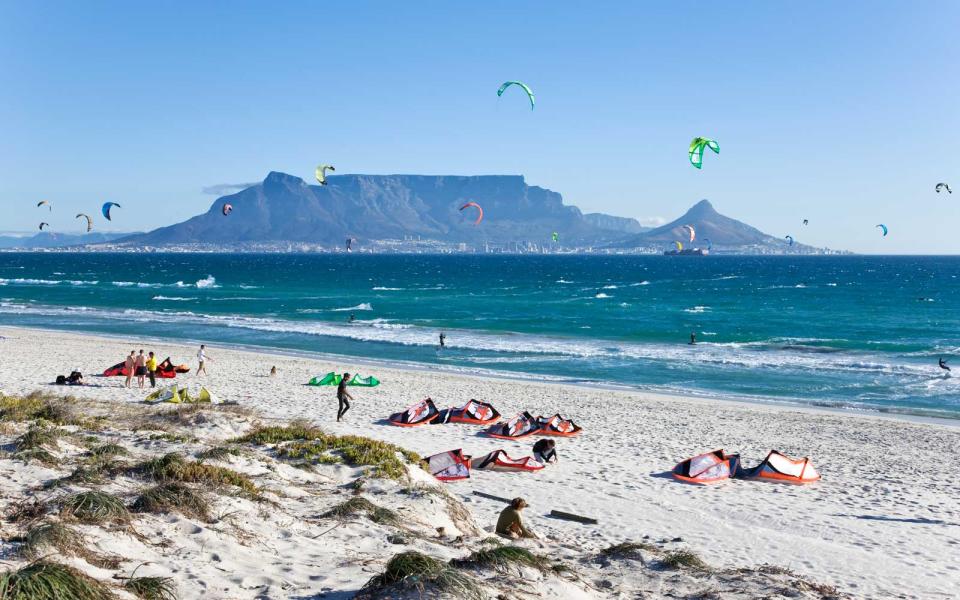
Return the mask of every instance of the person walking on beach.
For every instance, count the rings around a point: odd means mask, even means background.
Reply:
[[[354,400],[351,394],[345,389],[350,380],[351,376],[350,374],[345,372],[342,377],[337,389],[337,397],[339,406],[338,410],[337,421],[340,422],[350,407],[348,400]]]
[[[212,360],[206,354],[205,349],[205,345],[201,345],[197,355],[199,366],[196,374],[198,377],[201,373],[208,374],[205,368],[205,364],[208,360]]]
[[[152,388],[156,388],[156,378],[157,362],[155,354],[152,350],[148,355],[146,363],[147,374]]]
[[[132,350],[125,360],[124,365],[124,371],[126,375],[125,386],[130,389],[135,370],[135,351]]]
[[[509,505],[501,511],[496,525],[495,532],[499,535],[511,539],[527,538],[538,539],[538,536],[524,526],[522,520],[521,511],[528,506],[527,502],[522,498],[517,498],[513,499]]]
[[[146,365],[146,357],[143,349],[141,349],[135,360],[135,374],[137,378],[138,387],[142,389],[144,388],[146,372],[147,372]]]

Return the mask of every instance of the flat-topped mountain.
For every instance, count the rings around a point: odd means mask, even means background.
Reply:
[[[301,178],[272,171],[262,182],[234,194],[218,198],[205,213],[183,222],[121,240],[128,245],[163,245],[193,243],[222,244],[283,241],[340,245],[347,238],[356,238],[362,245],[365,241],[422,237],[441,241],[474,243],[530,241],[548,243],[553,232],[559,232],[564,244],[587,244],[610,243],[642,228],[636,220],[604,215],[584,216],[578,208],[564,204],[560,194],[540,187],[527,185],[522,176],[341,175],[327,177],[328,185],[309,185]],[[482,205],[484,217],[480,224],[474,224],[477,214],[475,208],[459,209],[470,200]],[[232,212],[225,217],[222,213],[223,204],[232,205]]]

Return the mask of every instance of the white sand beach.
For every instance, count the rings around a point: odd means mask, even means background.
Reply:
[[[259,419],[308,419],[333,434],[356,434],[387,441],[423,455],[459,448],[475,456],[503,446],[513,457],[527,456],[534,439],[508,443],[482,436],[478,427],[451,424],[406,429],[390,426],[383,419],[428,396],[440,407],[457,406],[472,398],[491,402],[506,417],[523,410],[545,415],[559,413],[584,427],[580,437],[558,440],[559,463],[533,474],[478,472],[470,480],[445,486],[468,505],[482,526],[492,525],[502,504],[471,495],[474,490],[505,497],[523,496],[532,504],[526,516],[531,527],[557,544],[592,552],[624,540],[679,539],[711,564],[721,567],[781,566],[857,597],[949,598],[960,590],[960,506],[953,473],[959,465],[960,426],[775,405],[746,404],[508,379],[460,375],[428,369],[408,370],[366,362],[301,357],[207,346],[209,376],[182,375],[177,382],[206,385],[217,396],[256,411]],[[91,377],[121,360],[131,350],[143,348],[195,368],[197,346],[0,327],[0,392],[23,395],[38,390],[121,404],[140,403],[147,392],[124,389],[122,378]],[[679,460],[717,448],[740,453],[746,465],[756,464],[772,448],[794,457],[809,456],[824,479],[804,487],[735,480],[707,488],[678,483],[666,474]],[[375,376],[383,382],[376,388],[350,388],[356,400],[343,423],[336,423],[335,389],[305,386],[311,377],[336,370]],[[266,548],[267,561],[243,547],[229,568],[248,570],[249,583],[284,580],[283,550]],[[85,373],[88,385],[66,389],[48,385],[57,376],[75,369]],[[546,517],[554,509],[597,517],[599,525],[583,525]],[[4,485],[4,494],[37,474],[26,467]],[[275,587],[273,595],[213,594],[209,597],[289,597]],[[317,567],[334,568],[334,554],[316,558]],[[216,577],[216,569],[205,569],[197,577]],[[288,467],[284,477],[307,477]],[[322,583],[326,589],[339,589],[333,580]],[[342,578],[359,577],[358,572],[343,571]],[[271,366],[277,366],[278,377],[267,377]],[[198,428],[196,435],[214,435],[206,428]]]

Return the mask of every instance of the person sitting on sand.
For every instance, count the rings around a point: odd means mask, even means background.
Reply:
[[[271,377],[276,377],[277,373],[277,369],[276,366],[272,366],[269,375]]]
[[[131,350],[130,354],[126,357],[124,364],[124,368],[126,376],[125,387],[130,388],[134,374],[135,370],[135,351]]]
[[[345,389],[350,380],[351,376],[350,374],[345,372],[342,377],[337,389],[337,397],[339,405],[337,419],[339,423],[350,407],[348,400],[354,400],[351,394]]]
[[[501,511],[496,526],[495,531],[498,535],[512,539],[528,538],[535,539],[539,538],[531,531],[525,528],[522,522],[521,511],[528,506],[527,502],[522,498],[518,497],[513,499],[509,505]]]
[[[544,464],[555,463],[558,459],[557,454],[555,449],[556,445],[555,440],[549,439],[540,439],[533,445],[533,457],[540,462]]]
[[[81,372],[75,369],[66,380],[66,385],[83,385],[83,376]]]

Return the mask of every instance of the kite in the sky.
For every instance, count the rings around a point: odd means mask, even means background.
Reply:
[[[809,224],[809,220],[807,219],[803,219],[802,223],[806,226],[807,225]]]
[[[232,211],[233,210],[233,206],[229,203],[225,203],[222,207],[222,215],[225,216],[229,215]]]
[[[788,240],[789,247],[794,245],[794,238],[790,235],[788,235],[784,237],[786,238],[784,239]]]
[[[52,211],[52,205],[47,200],[43,200],[39,202],[38,201],[37,206],[38,208],[42,206],[47,205],[49,211]]]
[[[884,224],[879,224],[875,226],[877,227],[875,228],[880,228],[882,231],[883,237],[886,237],[888,234],[888,229],[886,225]]]
[[[704,240],[707,244],[707,249],[708,251],[712,250],[712,242],[709,238],[705,238]]]
[[[478,213],[477,219],[474,223],[475,225],[479,225],[483,219],[484,213],[482,207],[475,202],[471,201],[466,203],[458,209],[461,211],[469,207],[473,207],[477,209]]]
[[[553,242],[558,242],[559,240],[559,236],[557,232],[553,232],[551,237]]]
[[[689,239],[690,242],[693,242],[696,236],[696,232],[693,226],[691,225],[683,225],[682,227],[688,231]]]
[[[49,224],[45,222],[41,222],[39,226],[39,230],[42,231],[43,231],[44,226],[48,227],[49,229]]]
[[[77,214],[75,218],[79,219],[81,217],[86,219],[87,225],[87,230],[88,234],[91,230],[92,232],[93,225],[93,221],[91,217],[85,214],[81,213]]]
[[[502,96],[505,90],[512,85],[520,86],[526,93],[530,102],[531,110],[533,110],[535,106],[535,99],[534,94],[530,87],[523,83],[518,81],[507,81],[501,85],[497,92],[498,97]]]
[[[677,251],[682,251],[683,249],[683,245],[680,241],[676,241],[674,242]]]
[[[326,176],[326,171],[335,171],[336,169],[331,165],[322,164],[316,167],[315,174],[316,180],[322,185],[327,185]]]
[[[112,207],[122,208],[120,205],[114,202],[107,202],[102,205],[102,214],[108,221],[112,221],[110,213]]]
[[[716,153],[719,154],[720,151],[718,143],[714,140],[701,137],[696,137],[691,141],[689,148],[689,159],[691,164],[697,169],[701,169],[703,157],[704,149],[709,148]]]
[[[936,192],[939,193],[944,189],[949,193],[952,193],[952,191],[947,183],[941,183],[943,182],[936,184],[935,189]]]

